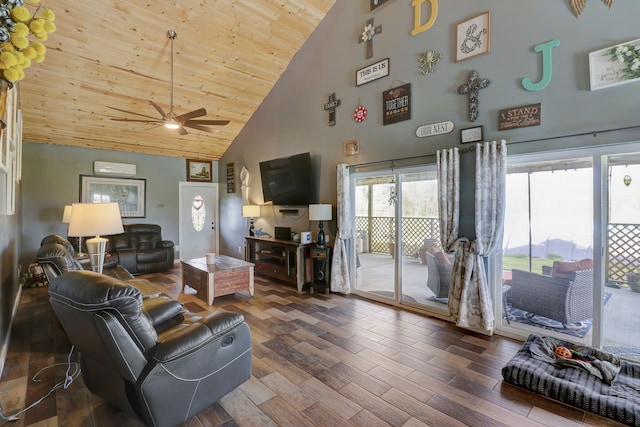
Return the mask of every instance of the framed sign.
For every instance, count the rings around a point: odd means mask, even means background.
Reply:
[[[489,53],[490,47],[490,12],[488,11],[469,19],[456,25],[456,62],[471,58],[483,54]]]
[[[356,71],[356,87],[376,80],[384,77],[389,76],[390,70],[390,62],[389,57],[380,61],[365,67]]]
[[[370,0],[370,9],[372,12],[382,6],[391,1],[393,0]]]
[[[460,135],[461,143],[481,142],[483,139],[483,125],[474,127],[462,129],[460,131]]]
[[[135,218],[144,218],[146,215],[146,179],[130,178],[115,178],[100,176],[80,175],[80,201],[83,203],[118,203],[122,217]]]
[[[541,123],[541,103],[533,104],[515,107],[514,108],[504,109],[499,111],[499,123],[498,130],[506,130],[516,128],[535,126],[539,126]]]
[[[187,181],[206,182],[212,182],[212,165],[211,161],[198,160],[190,159],[186,159],[187,175]]]
[[[344,148],[344,156],[353,156],[359,154],[359,140],[355,139],[347,141],[343,142]]]
[[[236,189],[235,180],[235,163],[231,162],[232,163],[227,163],[226,168],[227,189],[227,193],[235,193]]]
[[[411,118],[411,83],[407,83],[403,85],[383,92],[383,125],[386,125],[412,119]]]
[[[637,65],[640,60],[640,39],[631,41],[596,51],[589,53],[590,90],[594,90],[640,80],[640,67]]]

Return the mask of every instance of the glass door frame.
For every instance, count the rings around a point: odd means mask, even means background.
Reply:
[[[353,222],[355,226],[356,210],[356,180],[363,178],[367,178],[379,176],[393,176],[396,187],[395,194],[396,200],[394,208],[394,214],[395,226],[393,240],[398,242],[398,206],[401,201],[401,197],[398,193],[399,179],[399,174],[393,167],[384,167],[384,168],[352,173],[350,183],[351,188],[352,202]],[[399,283],[401,279],[398,270],[398,257],[394,255],[393,260],[393,266],[394,270],[393,275],[393,298],[387,297],[371,292],[359,289],[357,286],[357,266],[353,267],[353,272],[351,280],[353,284],[352,289],[354,294],[370,299],[388,303],[392,301],[395,304],[399,304],[401,295],[399,292],[400,287]],[[372,208],[371,203],[372,195],[369,194],[368,216],[371,217]],[[394,248],[395,255],[399,252],[397,244]],[[356,229],[354,225],[354,238]],[[373,236],[369,235],[369,241]],[[354,244],[354,246],[354,252],[356,249]]]
[[[607,213],[609,196],[608,191],[608,157],[628,153],[635,153],[640,152],[640,142],[634,142],[604,145],[585,148],[556,150],[524,154],[510,155],[506,163],[526,163],[538,161],[592,157],[593,217],[593,233],[594,263],[593,270],[594,278],[593,299],[594,303],[593,310],[592,339],[590,345],[597,347],[602,346],[604,325],[604,286],[606,278],[605,261],[607,246],[607,225],[608,217]],[[494,311],[496,319],[496,333],[502,335],[523,340],[529,333],[517,329],[503,322],[502,285],[502,252],[489,258],[490,282],[494,284],[493,288]]]
[[[403,175],[422,172],[435,172],[437,167],[436,163],[426,163],[422,164],[398,167],[393,165],[359,172],[352,171],[350,181],[352,201],[353,222],[355,226],[356,209],[355,184],[357,179],[378,176],[394,176],[396,188],[395,193],[395,204],[394,211],[395,227],[393,239],[395,243],[394,248],[395,253],[393,262],[394,270],[393,298],[389,298],[365,291],[357,289],[357,268],[354,264],[350,277],[353,293],[368,298],[400,306],[408,306],[415,310],[441,319],[450,320],[448,306],[441,307],[433,305],[409,301],[402,298],[403,250],[404,252],[402,237],[403,222],[402,213],[403,194],[402,189]],[[369,215],[371,215],[371,206],[369,206]],[[354,239],[356,231],[354,225]],[[425,276],[425,289],[427,281]],[[354,244],[354,254],[356,249]]]

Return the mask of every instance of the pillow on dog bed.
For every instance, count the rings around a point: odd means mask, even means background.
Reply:
[[[502,374],[505,381],[528,390],[590,412],[630,425],[640,425],[640,365],[613,357],[610,362],[614,368],[619,361],[619,368],[617,375],[613,375],[609,384],[593,372],[581,366],[573,366],[550,357],[544,361],[545,346],[550,342],[570,348],[576,346],[572,343],[554,339],[550,341],[532,333],[517,354],[502,368]],[[538,357],[542,351],[544,357]]]

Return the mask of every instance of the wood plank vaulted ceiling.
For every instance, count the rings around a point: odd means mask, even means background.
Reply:
[[[57,29],[45,43],[48,48],[44,62],[32,64],[20,86],[25,141],[176,157],[218,160],[268,94],[295,54],[324,17],[336,0],[176,0],[78,1],[44,0],[44,5],[55,12]],[[140,118],[109,109],[113,107],[155,117],[160,116],[147,100],[152,100],[169,112],[171,44],[166,34],[170,28],[178,33],[174,43],[174,110],[178,115],[203,107],[208,111],[205,119],[229,119],[231,124],[215,127],[215,134],[188,129],[188,135],[180,136],[177,132],[147,124],[112,121],[112,117]]]

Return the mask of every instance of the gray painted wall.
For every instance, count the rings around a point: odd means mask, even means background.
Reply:
[[[48,234],[54,233],[67,236],[67,225],[61,222],[64,205],[79,201],[79,175],[84,174],[93,175],[93,164],[95,160],[134,164],[137,166],[136,178],[146,178],[146,218],[132,218],[123,220],[124,224],[139,223],[152,223],[161,225],[164,238],[179,244],[178,215],[178,182],[186,180],[186,161],[182,159],[129,153],[42,144],[25,143],[23,151],[24,160],[22,193],[23,197],[23,226],[21,232],[22,245],[21,261],[23,265],[27,265],[35,259],[35,254],[42,238]],[[217,173],[217,162],[213,166],[214,177]]]
[[[638,117],[639,82],[593,91],[589,90],[589,52],[638,38],[637,19],[640,14],[640,1],[617,1],[610,10],[600,2],[589,2],[578,20],[567,3],[554,0],[524,1],[487,0],[482,2],[440,1],[438,17],[432,28],[412,37],[414,14],[411,0],[393,0],[376,12],[369,13],[369,0],[338,0],[325,19],[295,57],[281,78],[220,161],[220,180],[224,181],[224,164],[234,161],[237,172],[245,165],[253,178],[249,192],[250,203],[263,202],[258,165],[260,161],[308,151],[312,154],[321,202],[336,203],[335,165],[339,163],[360,164],[393,159],[433,155],[439,149],[459,146],[459,129],[484,124],[485,140],[505,139],[508,143],[532,141],[509,146],[509,154],[606,143],[640,140]],[[491,12],[491,53],[455,63],[455,25],[487,10]],[[247,221],[240,216],[242,201],[239,189],[235,194],[221,193],[220,251],[234,256],[246,233]],[[405,82],[412,83],[412,120],[382,126],[381,93]],[[542,126],[497,132],[499,109],[542,102]],[[555,38],[560,39],[560,46],[553,50],[553,76],[548,88],[538,92],[527,92],[520,83],[524,76],[538,82],[541,72],[540,55],[533,51],[534,46]],[[465,82],[470,71],[474,69],[491,81],[490,86],[480,92],[479,119],[473,123],[467,119],[467,97],[456,93],[456,88]],[[391,75],[356,88],[355,71],[388,57],[391,62]],[[364,46],[357,41],[368,18],[383,26],[382,33],[374,38],[374,57],[366,60]],[[257,224],[268,230],[277,223],[316,231],[316,225],[308,222],[304,211],[295,222],[281,215],[261,218]],[[421,125],[453,120],[456,127],[453,133],[429,138],[416,138],[415,131]],[[419,73],[418,62],[421,53],[431,49],[438,50],[443,56],[434,73],[426,76]],[[337,109],[337,126],[328,127],[328,115],[322,108],[333,91],[343,104]],[[343,141],[359,138],[362,153],[354,157],[343,157]],[[367,107],[369,114],[364,123],[356,123],[351,116],[360,103]],[[627,128],[633,129],[590,135],[593,131]],[[585,133],[589,135],[566,137]]]

